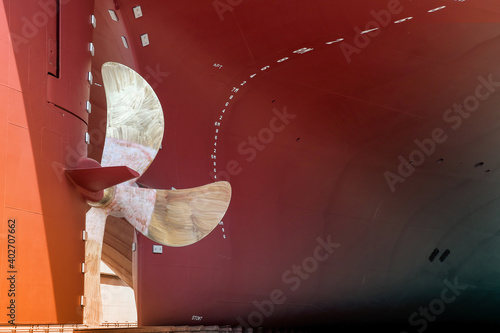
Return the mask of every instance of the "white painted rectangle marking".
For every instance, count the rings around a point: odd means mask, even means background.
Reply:
[[[141,6],[137,6],[133,8],[134,17],[136,18],[136,19],[141,17],[143,16]]]
[[[112,20],[114,21],[118,21],[118,18],[115,12],[116,11],[110,10],[108,10],[109,13]]]
[[[144,34],[142,35],[141,36],[141,40],[143,47],[144,47],[150,44],[148,34]]]

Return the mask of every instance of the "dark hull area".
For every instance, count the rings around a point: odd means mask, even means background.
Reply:
[[[499,139],[497,110],[500,75],[496,57],[499,51],[498,6],[491,3],[420,2],[347,2],[279,3],[248,1],[219,17],[214,7],[206,4],[140,4],[145,17],[130,20],[129,37],[133,40],[147,31],[151,45],[137,47],[137,63],[145,76],[148,66],[170,73],[158,86],[166,116],[166,135],[163,148],[143,182],[148,185],[181,188],[203,183],[209,180],[229,180],[233,188],[232,202],[221,226],[204,240],[188,248],[165,248],[163,255],[151,254],[152,242],[140,236],[137,262],[139,322],[147,325],[196,323],[259,326],[360,323],[405,323],[400,330],[416,331],[431,322],[495,322],[498,299],[497,222],[498,197],[495,148]],[[149,22],[161,22],[164,34],[158,37]],[[132,3],[119,10],[130,18]],[[418,309],[429,308],[429,319]]]

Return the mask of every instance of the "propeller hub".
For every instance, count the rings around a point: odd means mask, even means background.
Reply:
[[[104,208],[108,206],[113,200],[115,191],[114,186],[104,190],[103,198],[97,202],[87,201],[88,204],[92,207],[100,208]]]

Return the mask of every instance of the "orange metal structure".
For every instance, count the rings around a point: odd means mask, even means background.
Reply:
[[[91,53],[85,51],[92,39],[93,28],[90,19],[93,9],[93,1],[8,1],[0,6],[0,82],[0,158],[0,214],[1,218],[0,231],[0,322],[6,324],[57,323],[82,323],[81,295],[83,295],[83,278],[85,214],[88,206],[73,184],[64,174],[64,169],[75,165],[80,158],[88,156],[85,136],[88,131],[86,103],[89,99],[90,84],[87,77],[91,67]]]

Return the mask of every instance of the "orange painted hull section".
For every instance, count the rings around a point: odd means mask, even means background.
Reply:
[[[1,156],[0,227],[0,324],[82,323],[82,311],[79,299],[83,293],[83,277],[81,264],[84,260],[84,244],[82,233],[85,228],[85,213],[88,206],[64,173],[64,169],[72,166],[78,159],[87,155],[85,140],[88,117],[85,107],[89,94],[87,74],[90,70],[90,54],[85,51],[93,35],[89,20],[94,4],[74,1],[63,5],[58,15],[54,2],[18,1],[6,0],[0,7],[0,102],[3,106],[0,111],[0,152]],[[57,38],[58,29],[65,31]]]

